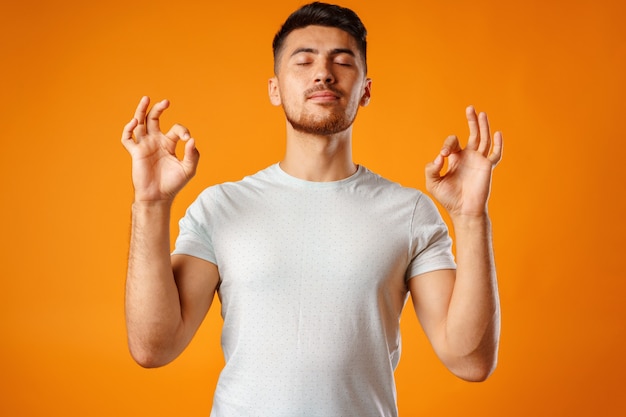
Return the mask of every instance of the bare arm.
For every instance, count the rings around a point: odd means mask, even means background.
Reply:
[[[186,127],[175,125],[166,135],[160,131],[159,118],[168,105],[167,101],[158,102],[148,113],[149,99],[144,97],[139,104],[134,117],[124,128],[122,142],[131,155],[133,162],[133,183],[135,190],[135,199],[132,209],[132,224],[126,290],[126,317],[129,346],[133,357],[141,366],[152,367],[164,365],[178,356],[189,343],[210,307],[219,278],[217,267],[211,263],[188,256],[170,256],[170,209],[175,196],[195,173],[199,155]],[[175,146],[180,139],[186,141],[185,155],[182,161],[175,157]]]
[[[486,114],[477,115],[471,106],[467,111],[470,136],[466,149],[461,149],[457,137],[449,137],[436,161],[426,167],[427,185],[430,192],[448,211],[452,220],[456,238],[457,270],[436,271],[415,277],[408,283],[417,315],[437,354],[448,368],[458,376],[466,380],[479,381],[486,379],[496,367],[500,328],[500,309],[492,242],[491,224],[487,209],[492,171],[502,157],[502,136],[497,132],[492,143]],[[441,176],[441,171],[446,157],[449,161],[447,172]]]

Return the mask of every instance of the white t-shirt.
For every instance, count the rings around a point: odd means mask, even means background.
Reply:
[[[276,164],[238,182],[221,184],[206,189],[190,207],[180,223],[180,232],[174,253],[192,255],[216,264],[220,274],[219,294],[223,317],[222,346],[226,362],[215,390],[212,417],[266,416],[271,417],[340,416],[397,416],[394,374],[400,355],[399,318],[408,295],[406,281],[413,276],[434,270],[455,268],[448,231],[432,201],[420,192],[391,182],[360,166],[355,174],[343,180],[331,182],[309,182],[289,176]]]

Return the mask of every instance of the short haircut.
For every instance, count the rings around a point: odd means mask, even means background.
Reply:
[[[337,28],[346,32],[356,40],[358,49],[363,59],[365,70],[367,74],[366,45],[367,47],[366,38],[367,32],[365,27],[356,13],[350,9],[336,5],[318,2],[314,2],[301,7],[290,15],[276,34],[272,42],[274,61],[274,70],[277,75],[278,69],[278,62],[282,53],[285,39],[292,31],[313,25]]]

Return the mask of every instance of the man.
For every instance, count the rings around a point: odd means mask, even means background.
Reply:
[[[132,174],[135,191],[126,296],[128,336],[131,353],[138,363],[147,367],[162,366],[177,357],[189,343],[218,292],[222,303],[223,327],[222,342],[226,363],[216,387],[212,416],[397,416],[394,370],[400,355],[399,317],[410,291],[417,315],[438,356],[453,373],[472,382],[486,379],[495,367],[499,334],[499,304],[487,206],[492,171],[501,158],[502,136],[496,132],[492,142],[486,115],[467,108],[470,137],[464,150],[455,136],[447,138],[439,155],[426,167],[427,189],[448,211],[456,232],[456,265],[451,254],[451,241],[445,225],[431,200],[419,191],[401,187],[352,162],[351,129],[359,107],[369,104],[372,81],[366,77],[366,30],[352,10],[315,2],[292,13],[274,39],[275,76],[269,80],[269,96],[272,104],[283,107],[286,118],[286,149],[283,161],[242,180],[210,187],[191,205],[181,223],[175,251],[170,255],[169,235],[170,208],[175,195],[195,173],[199,155],[187,128],[176,124],[165,134],[160,131],[159,118],[170,103],[159,101],[149,110],[149,98],[143,97],[132,120],[124,128],[122,142],[132,156]],[[177,159],[173,150],[179,140],[186,142],[183,160]],[[440,175],[447,159],[448,170]]]

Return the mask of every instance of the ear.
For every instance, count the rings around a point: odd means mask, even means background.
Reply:
[[[360,101],[360,105],[363,107],[367,106],[369,103],[371,98],[371,94],[372,80],[368,78],[365,81],[364,87],[364,91]]]
[[[280,106],[282,103],[280,96],[279,89],[278,81],[276,75],[268,80],[268,91],[270,102],[275,106]]]

